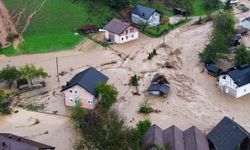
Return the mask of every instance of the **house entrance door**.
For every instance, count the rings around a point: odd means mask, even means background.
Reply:
[[[112,42],[114,42],[114,38],[115,38],[113,34],[109,34],[109,40]]]

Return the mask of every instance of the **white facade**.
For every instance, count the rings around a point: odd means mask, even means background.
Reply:
[[[124,43],[129,41],[134,40],[139,38],[139,33],[138,29],[135,28],[131,26],[132,27],[130,27],[127,29],[121,34],[120,35],[116,34],[113,33],[109,31],[105,31],[105,39],[107,39],[111,40],[111,41],[119,44]]]
[[[219,87],[223,92],[228,94],[236,98],[237,98],[241,97],[250,93],[250,83],[247,84],[243,86],[239,87],[236,85],[230,76],[226,74],[227,75],[223,75],[219,76],[219,80],[218,85]]]
[[[240,25],[245,28],[249,30],[250,30],[250,21],[248,20],[244,20],[240,22]]]
[[[160,14],[158,12],[154,12],[149,18],[150,19],[146,20],[145,19],[140,17],[139,15],[133,14],[132,15],[132,22],[136,24],[138,24],[147,23],[148,27],[152,27],[160,25]]]

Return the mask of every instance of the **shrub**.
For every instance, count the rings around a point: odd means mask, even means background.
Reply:
[[[72,108],[70,112],[70,116],[71,120],[75,123],[75,125],[79,126],[82,119],[83,119],[85,112],[86,111],[82,108],[78,106],[79,107],[76,107]]]
[[[133,76],[131,76],[129,83],[133,86],[137,87],[139,85],[138,81],[139,83],[140,77],[136,75]]]
[[[112,105],[114,103],[117,101],[118,92],[116,88],[114,86],[106,84],[98,84],[95,89],[99,96],[100,96],[101,100],[101,105],[103,109],[104,107],[104,110],[108,110]]]
[[[140,113],[148,114],[154,111],[153,108],[144,103],[140,105],[139,110]]]
[[[148,60],[151,60],[156,54],[157,56],[156,48],[155,50],[154,48],[152,52],[148,53]]]
[[[25,109],[31,111],[40,111],[44,109],[45,107],[45,105],[43,104],[28,104],[22,107]]]
[[[10,114],[11,112],[11,108],[9,107],[10,105],[10,103],[3,100],[5,100],[5,95],[4,91],[0,90],[0,113],[5,114]]]
[[[3,81],[7,83],[9,87],[10,90],[14,82],[15,81],[20,77],[20,73],[15,66],[10,66],[8,65],[0,71],[0,81]]]

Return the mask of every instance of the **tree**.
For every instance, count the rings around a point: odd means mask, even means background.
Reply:
[[[211,19],[211,14],[213,11],[214,10],[219,7],[219,1],[217,0],[205,0],[203,4],[204,10],[205,10],[209,20]]]
[[[71,120],[75,123],[76,126],[79,126],[82,119],[83,119],[85,112],[85,110],[79,106],[77,107],[72,108],[70,112],[70,116]]]
[[[9,88],[10,90],[14,82],[15,81],[20,77],[20,73],[15,66],[10,66],[8,65],[0,71],[0,81],[2,81],[6,82]]]
[[[187,16],[191,15],[193,12],[193,7],[192,2],[193,4],[192,0],[181,0],[181,6],[185,11],[186,9],[186,13],[185,17],[186,15],[186,19],[187,21]]]
[[[24,66],[20,67],[21,78],[25,79],[29,81],[30,81],[31,85],[33,85],[33,84],[32,80],[36,78],[40,78],[38,77],[44,78],[48,76],[48,73],[43,70],[45,69],[41,68],[37,68],[34,64],[27,64]]]
[[[235,65],[238,66],[245,64],[250,64],[250,52],[249,52],[244,44],[241,44],[239,48],[236,49],[235,56]]]
[[[215,34],[217,32],[221,32],[226,38],[226,40],[230,41],[235,32],[235,19],[232,13],[230,12],[225,12],[223,13],[219,13],[214,17],[213,22],[213,34]]]
[[[104,110],[108,110],[112,105],[114,103],[117,101],[118,92],[116,88],[114,86],[106,84],[98,84],[95,89],[98,94],[99,97],[100,95],[101,101],[101,105],[103,109],[104,107]]]
[[[223,7],[224,11],[231,11],[233,8],[231,2],[231,0],[227,0],[224,5]]]
[[[91,111],[86,114],[81,122],[81,129],[80,127],[82,138],[83,136],[84,143],[88,149],[106,150],[131,149],[135,149],[130,146],[133,145],[132,137],[134,136],[134,130],[126,126],[123,117],[119,116],[119,114],[115,111],[110,111],[106,113],[99,113],[92,111]]]
[[[144,121],[139,121],[136,126],[135,137],[136,141],[135,139],[136,148],[139,149],[140,149],[140,146],[144,135],[151,125],[151,124],[150,120],[142,120]]]
[[[11,110],[9,106],[11,104],[8,102],[4,101],[5,97],[5,95],[4,91],[0,90],[0,113],[4,114],[8,114],[11,113]]]

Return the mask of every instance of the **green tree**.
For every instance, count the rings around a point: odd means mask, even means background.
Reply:
[[[10,90],[14,82],[15,81],[20,77],[20,73],[15,66],[10,66],[8,65],[0,71],[0,81],[6,82],[6,83],[8,86]]]
[[[193,12],[193,4],[192,6],[193,1],[191,0],[181,0],[181,6],[185,11],[186,9],[186,19],[187,21],[187,16],[191,15]]]
[[[131,148],[132,142],[132,138],[134,135],[134,130],[126,126],[123,117],[119,116],[119,114],[115,111],[110,111],[106,113],[99,113],[91,111],[86,114],[81,122],[81,132],[84,142],[84,143],[88,149],[107,150],[116,150],[120,149],[125,150],[129,149],[133,149],[135,148]]]
[[[236,49],[235,56],[235,65],[238,66],[245,64],[250,64],[250,52],[249,52],[244,44],[241,44],[239,48]]]
[[[232,11],[233,7],[232,8],[231,0],[227,0],[224,5],[223,8],[225,11]]]
[[[140,148],[141,143],[144,135],[151,125],[151,124],[150,120],[142,120],[144,121],[139,121],[136,126],[135,137],[135,142],[136,146],[135,146],[137,150],[141,149]]]
[[[70,116],[71,120],[75,123],[76,126],[79,126],[82,119],[83,119],[85,112],[85,110],[81,107],[80,106],[72,108],[70,112]]]
[[[98,84],[95,89],[98,94],[99,97],[100,95],[101,101],[101,105],[103,109],[104,107],[104,110],[108,110],[112,105],[114,103],[117,101],[118,92],[116,88],[114,86],[106,84]]]
[[[4,91],[0,90],[0,113],[4,114],[8,114],[11,113],[11,110],[9,106],[10,105],[9,102],[4,101],[5,95]]]
[[[216,32],[221,32],[226,38],[226,40],[230,41],[235,32],[235,19],[232,13],[230,12],[225,12],[223,13],[219,13],[214,17],[213,22],[213,34],[218,33]]]
[[[33,85],[33,84],[32,80],[36,78],[40,78],[38,77],[44,78],[48,76],[48,73],[43,70],[45,69],[41,68],[37,68],[34,64],[27,64],[24,66],[20,67],[21,78],[25,79],[29,81],[30,81],[31,85]]]

